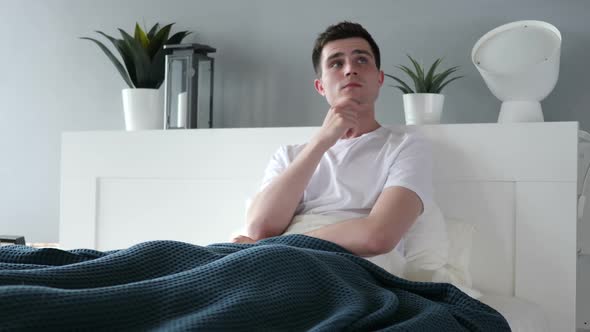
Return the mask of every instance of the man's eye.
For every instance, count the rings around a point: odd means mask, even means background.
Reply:
[[[368,63],[368,59],[365,57],[359,57],[357,60],[358,63],[364,64]]]
[[[342,66],[342,63],[339,61],[335,61],[331,63],[329,67],[332,68],[337,68]]]

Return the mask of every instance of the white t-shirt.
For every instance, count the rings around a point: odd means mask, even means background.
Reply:
[[[380,127],[373,131],[351,139],[341,139],[324,154],[310,181],[294,214],[310,214],[334,216],[344,219],[359,218],[367,216],[381,193],[385,188],[393,186],[402,186],[415,192],[425,205],[432,200],[432,160],[430,144],[426,139],[414,133],[397,132],[390,128]],[[280,147],[271,159],[266,169],[262,184],[263,189],[292,162],[305,145],[289,145]]]
[[[323,221],[344,220],[364,217],[368,215],[382,191],[386,188],[394,186],[401,186],[411,190],[417,194],[425,207],[432,202],[432,154],[429,142],[424,138],[416,134],[395,131],[389,128],[382,127],[356,138],[340,140],[324,154],[311,179],[295,212],[294,224],[298,221]],[[287,167],[304,147],[304,145],[281,146],[271,159],[266,169],[261,190]],[[372,257],[366,258],[392,274],[403,276],[405,260],[404,238],[388,253]],[[305,229],[308,225],[290,225],[288,232],[294,226]]]

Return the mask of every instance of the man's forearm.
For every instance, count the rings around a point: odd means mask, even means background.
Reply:
[[[352,219],[338,223],[329,225],[304,234],[306,235],[318,238],[335,243],[341,246],[355,254],[364,257],[369,257],[381,254],[381,249],[376,245],[380,242],[374,240],[373,235],[377,232],[375,223],[368,217],[364,218]]]
[[[422,200],[412,191],[404,187],[394,186],[385,189],[378,198],[368,217],[353,219],[334,224],[306,233],[307,235],[333,242],[360,256],[373,256],[389,252],[397,245],[403,236],[416,220],[423,209]]]
[[[307,186],[321,159],[327,148],[321,144],[309,143],[304,148],[290,165],[285,170],[285,171],[269,184],[264,190],[257,194],[248,211],[247,218],[247,232],[250,237],[256,240],[282,234],[288,226],[301,199],[304,191]]]

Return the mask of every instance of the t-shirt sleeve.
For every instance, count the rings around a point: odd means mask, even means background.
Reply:
[[[425,138],[414,133],[408,134],[398,148],[398,152],[397,156],[390,167],[388,176],[385,183],[384,188],[395,186],[401,186],[413,191],[420,197],[424,207],[432,201],[433,192],[432,177],[432,149],[429,141]]]
[[[271,183],[273,179],[284,171],[287,167],[289,163],[288,148],[287,146],[281,146],[274,154],[271,158],[265,170],[261,185],[259,190],[262,191],[267,185]]]

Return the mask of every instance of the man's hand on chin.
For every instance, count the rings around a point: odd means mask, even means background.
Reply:
[[[342,98],[332,106],[325,117],[323,124],[319,131],[316,135],[313,140],[321,144],[326,150],[335,144],[338,139],[354,137],[358,130],[358,114],[361,110],[361,105],[358,100],[351,98]]]

